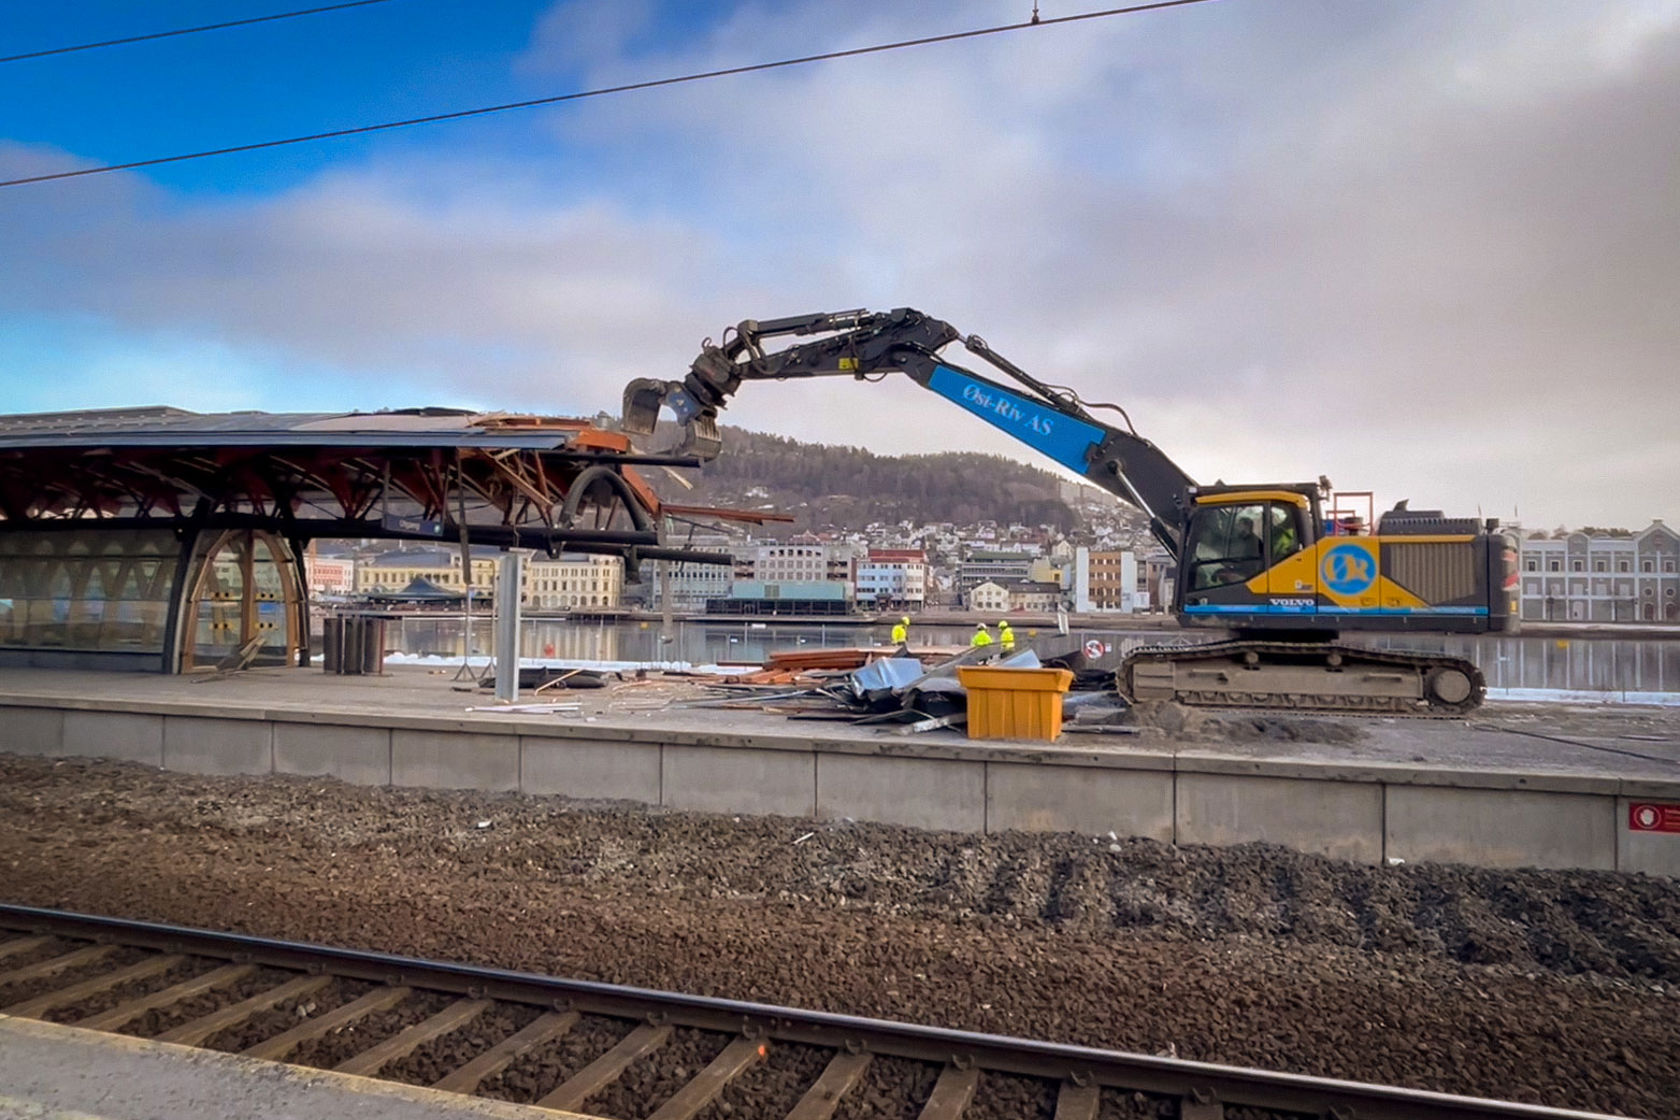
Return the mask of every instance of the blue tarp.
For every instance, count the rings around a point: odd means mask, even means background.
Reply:
[[[877,660],[854,672],[850,678],[854,690],[859,696],[882,690],[896,691],[923,676],[925,671],[922,661],[912,658],[885,658]]]

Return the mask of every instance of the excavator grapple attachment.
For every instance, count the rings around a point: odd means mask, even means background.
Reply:
[[[646,435],[654,433],[661,409],[668,407],[685,429],[683,439],[676,452],[709,461],[717,457],[722,445],[715,414],[699,405],[681,382],[656,379],[640,378],[631,381],[624,391],[620,426],[629,434]]]
[[[654,432],[659,414],[670,392],[679,386],[673,382],[649,378],[638,378],[629,382],[624,391],[621,418],[622,429],[629,434],[648,435]]]

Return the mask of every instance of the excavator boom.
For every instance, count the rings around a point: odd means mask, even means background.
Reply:
[[[1191,478],[1157,447],[1131,430],[1104,424],[1089,409],[1108,408],[1125,415],[1116,405],[1087,405],[1070,390],[1045,385],[994,351],[977,335],[964,335],[949,324],[910,308],[881,313],[852,311],[740,323],[720,345],[707,341],[682,382],[638,378],[625,389],[623,419],[627,432],[651,434],[661,407],[668,407],[686,430],[684,452],[708,458],[722,446],[716,426],[717,413],[744,382],[837,375],[871,379],[885,373],[899,373],[1140,509],[1148,517],[1153,535],[1175,556],[1182,542],[1180,523],[1190,510]],[[939,351],[958,342],[1017,384],[1012,387],[946,360]],[[763,342],[776,337],[831,332],[825,338],[767,353]]]

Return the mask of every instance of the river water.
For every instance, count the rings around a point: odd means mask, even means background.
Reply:
[[[668,640],[661,639],[658,621],[577,622],[551,619],[527,619],[522,630],[522,656],[563,660],[714,663],[725,661],[762,662],[774,650],[888,644],[890,627],[849,624],[778,625],[774,623],[677,621]],[[1561,639],[1519,636],[1367,635],[1356,640],[1380,647],[1446,652],[1468,657],[1482,668],[1490,688],[1657,692],[1680,692],[1680,642],[1640,638]],[[1137,645],[1207,640],[1177,631],[1144,631],[1081,627],[1062,638],[1051,629],[1019,629],[1017,642],[1053,654],[1094,639],[1104,642],[1111,652],[1102,665]],[[461,657],[463,624],[458,617],[409,617],[390,623],[387,647],[404,653]],[[973,629],[959,626],[917,626],[912,629],[912,644],[958,646],[967,644]],[[473,654],[486,654],[493,648],[491,620],[474,619]]]

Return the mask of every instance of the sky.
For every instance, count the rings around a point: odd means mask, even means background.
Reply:
[[[682,377],[704,339],[741,320],[855,308],[916,307],[976,335],[1040,379],[1125,405],[1136,427],[1201,482],[1332,481],[1338,488],[1542,528],[1680,520],[1680,0],[1217,0],[350,138],[0,190],[0,412],[169,404],[200,411],[369,409],[434,405],[571,414],[614,412],[630,377]],[[0,179],[141,159],[1021,21],[1031,0],[676,2],[653,0],[388,0],[356,9],[0,65]],[[1034,453],[907,382],[746,385],[723,418],[740,426],[893,454],[976,448],[1034,461]],[[0,56],[307,7],[298,0],[88,0],[0,6]],[[1105,6],[1040,0],[1047,19]]]

